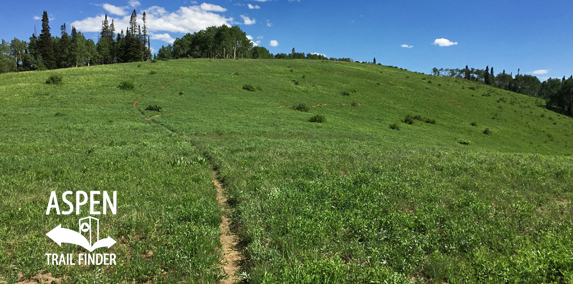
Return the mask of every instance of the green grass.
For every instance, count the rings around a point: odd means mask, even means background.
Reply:
[[[223,182],[234,210],[232,216],[248,259],[240,271],[251,283],[405,283],[412,281],[427,283],[573,282],[573,209],[572,119],[540,108],[533,98],[458,79],[435,77],[409,72],[379,65],[305,60],[174,60],[0,75],[1,131],[0,150],[0,225],[0,254],[0,280],[12,282],[20,271],[29,277],[44,269],[73,283],[89,276],[112,282],[217,282],[222,276],[218,241],[220,214],[209,175],[211,166]],[[44,253],[79,252],[76,246],[65,244],[60,248],[44,235],[58,224],[71,229],[81,215],[45,216],[50,191],[118,190],[118,215],[101,216],[102,232],[120,240],[112,248],[122,263],[113,267],[46,266]],[[45,79],[53,74],[64,77],[65,85],[46,85]],[[159,112],[144,111],[146,106],[161,106],[161,116],[145,120]],[[309,123],[309,118],[320,114],[329,119],[323,123]],[[134,90],[119,90],[120,82],[133,82]],[[401,123],[409,114],[416,114],[417,124]],[[244,85],[258,86],[255,92],[243,91]],[[308,112],[292,110],[299,105],[308,106]],[[389,128],[394,122],[400,131]]]

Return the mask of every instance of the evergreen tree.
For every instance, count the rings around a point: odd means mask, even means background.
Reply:
[[[65,68],[70,67],[69,60],[68,62],[69,56],[69,52],[71,41],[70,37],[68,36],[65,23],[61,26],[61,38],[59,42],[58,64],[59,68]]]
[[[468,66],[467,64],[464,71],[465,73],[465,78],[466,80],[470,80],[470,68],[469,70]]]
[[[42,31],[39,38],[38,46],[38,50],[41,57],[46,68],[53,69],[57,68],[56,63],[56,58],[54,52],[54,48],[50,32],[49,22],[48,15],[44,10],[42,18]]]
[[[484,83],[488,85],[490,84],[489,71],[489,66],[487,66],[485,70],[484,79]]]
[[[376,64],[376,58],[373,59],[373,64]]]

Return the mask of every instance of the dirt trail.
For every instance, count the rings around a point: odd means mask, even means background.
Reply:
[[[230,209],[227,203],[227,198],[223,191],[223,187],[219,180],[216,178],[216,174],[214,171],[212,174],[212,182],[217,188],[217,201],[224,212],[222,217],[222,221],[219,227],[221,232],[220,241],[222,245],[223,261],[223,269],[228,276],[220,281],[221,284],[231,284],[239,281],[240,280],[237,274],[240,267],[240,262],[243,258],[238,248],[238,241],[239,237],[231,232],[230,223],[230,218],[226,216]]]

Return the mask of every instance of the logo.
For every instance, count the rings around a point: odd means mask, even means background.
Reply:
[[[99,219],[92,217],[87,217],[79,219],[79,231],[77,232],[69,229],[63,228],[59,225],[46,234],[50,238],[59,245],[63,243],[68,243],[78,245],[91,252],[99,248],[105,247],[109,248],[117,242],[108,236],[108,237],[101,240],[99,238]],[[87,233],[89,238],[87,238],[81,233]],[[92,230],[95,225],[96,231]]]
[[[91,253],[95,250],[101,248],[110,248],[117,242],[109,236],[100,240],[99,224],[99,219],[91,216],[79,218],[78,231],[62,228],[60,224],[46,234],[47,236],[61,247],[63,243],[73,244],[82,247]],[[89,254],[79,253],[75,258],[73,254],[64,254],[46,253],[47,261],[47,265],[80,265],[116,265],[116,255],[112,253],[99,253]],[[96,205],[103,204],[103,213],[105,215],[109,206],[111,213],[115,215],[117,212],[117,194],[114,190],[112,199],[105,190],[103,193],[103,201],[94,200],[96,196],[102,193],[99,191],[91,191],[89,196],[91,197],[89,201],[90,214],[97,215],[102,214],[102,212],[96,210]],[[82,191],[76,191],[76,215],[79,215],[81,206],[88,203],[88,194]],[[60,215],[60,209],[58,203],[58,199],[55,191],[52,191],[48,205],[46,215],[49,215],[51,210],[55,209],[57,215]],[[67,191],[62,194],[62,199],[68,206],[70,210],[61,212],[64,215],[72,214],[74,210],[74,205],[65,197],[72,194],[72,191]]]

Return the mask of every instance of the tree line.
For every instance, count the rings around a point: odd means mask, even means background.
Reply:
[[[432,75],[449,77],[462,78],[467,80],[479,82],[499,88],[527,95],[541,98],[545,100],[547,108],[573,117],[573,76],[568,78],[564,77],[562,79],[552,78],[542,82],[535,76],[526,74],[519,74],[519,69],[517,75],[507,74],[504,69],[502,73],[495,75],[494,68],[488,66],[484,69],[478,69],[466,67],[462,69],[433,68]]]
[[[328,58],[324,55],[313,53],[306,54],[293,51],[288,54],[284,53],[272,54],[267,48],[259,46],[254,46],[253,43],[241,29],[237,26],[230,27],[223,25],[218,27],[214,26],[205,29],[192,34],[188,33],[181,38],[177,38],[172,45],[162,46],[158,51],[154,58],[161,60],[188,58],[236,59],[240,58],[257,59],[299,59],[328,60],[345,61],[354,62],[349,58]]]
[[[0,59],[0,73],[63,68],[140,61],[151,59],[149,37],[147,33],[145,11],[143,15],[143,28],[137,24],[137,14],[134,9],[130,19],[130,26],[116,34],[113,20],[109,22],[106,14],[102,24],[102,28],[97,43],[90,39],[86,39],[84,35],[73,27],[69,35],[65,23],[60,28],[60,36],[52,36],[47,11],[42,12],[42,29],[39,37],[35,30],[28,42],[15,38],[10,42],[2,39]]]

